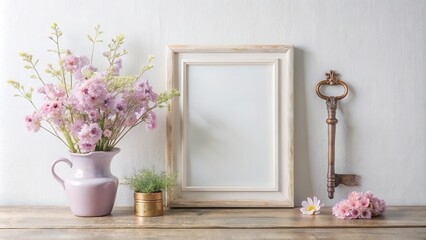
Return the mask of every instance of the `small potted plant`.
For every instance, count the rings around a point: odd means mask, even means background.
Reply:
[[[150,217],[155,216],[159,216],[163,215],[163,191],[167,190],[172,186],[176,185],[177,175],[173,173],[159,172],[153,168],[149,169],[143,168],[134,173],[134,174],[125,178],[125,182],[134,192],[134,198],[135,216],[145,216]]]

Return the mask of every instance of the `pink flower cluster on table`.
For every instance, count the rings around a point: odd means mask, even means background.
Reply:
[[[348,196],[348,198],[343,200],[338,203],[332,208],[332,212],[337,218],[344,219],[359,219],[357,218],[366,219],[370,219],[371,217],[378,216],[382,215],[385,211],[386,208],[385,201],[376,197],[369,191],[364,193],[360,192],[351,192]]]

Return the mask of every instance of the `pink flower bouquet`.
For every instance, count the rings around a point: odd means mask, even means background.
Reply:
[[[343,200],[338,203],[332,208],[332,212],[337,218],[344,219],[359,219],[357,218],[366,219],[370,219],[371,217],[378,216],[382,215],[385,211],[386,208],[385,201],[374,196],[371,192],[368,191],[364,193],[360,192],[351,192],[348,196],[348,198]]]
[[[34,111],[25,117],[26,126],[28,130],[37,132],[40,128],[50,133],[61,141],[74,153],[86,153],[96,151],[109,151],[133,128],[141,123],[145,123],[148,130],[156,127],[156,115],[153,109],[164,107],[171,98],[180,94],[177,90],[156,94],[146,79],[142,78],[143,73],[152,68],[151,62],[154,57],[150,57],[147,64],[143,66],[137,75],[119,76],[122,65],[121,57],[128,53],[121,49],[124,42],[124,35],[117,35],[108,46],[108,50],[102,54],[107,59],[107,68],[103,71],[98,70],[92,63],[96,43],[103,42],[98,38],[102,33],[98,25],[95,29],[95,35],[87,35],[92,44],[92,51],[91,58],[73,55],[70,50],[61,50],[59,43],[62,33],[56,23],[51,26],[53,31],[49,37],[55,44],[55,49],[49,51],[58,56],[58,65],[48,64],[45,71],[56,83],[50,83],[44,80],[37,69],[38,60],[34,60],[32,55],[27,53],[20,53],[25,64],[24,68],[33,71],[32,79],[39,80],[42,85],[37,92],[43,96],[44,102],[38,107],[32,99],[33,88],[27,90],[19,82],[12,80],[7,81],[19,92],[15,95],[24,98],[34,107]]]

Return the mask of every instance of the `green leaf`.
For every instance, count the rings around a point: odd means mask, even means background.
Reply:
[[[32,98],[33,88],[29,88],[31,89],[25,94],[25,97],[29,100],[33,99]]]
[[[21,87],[20,83],[14,80],[8,80],[7,83],[11,85],[13,85],[11,86],[17,89],[20,89]]]

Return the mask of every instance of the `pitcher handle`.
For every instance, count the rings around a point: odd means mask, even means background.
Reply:
[[[65,190],[64,181],[64,180],[58,176],[55,172],[55,168],[56,164],[60,162],[64,162],[67,163],[70,168],[72,168],[72,162],[69,160],[65,158],[59,158],[52,163],[51,168],[51,172],[53,176],[62,186]]]

